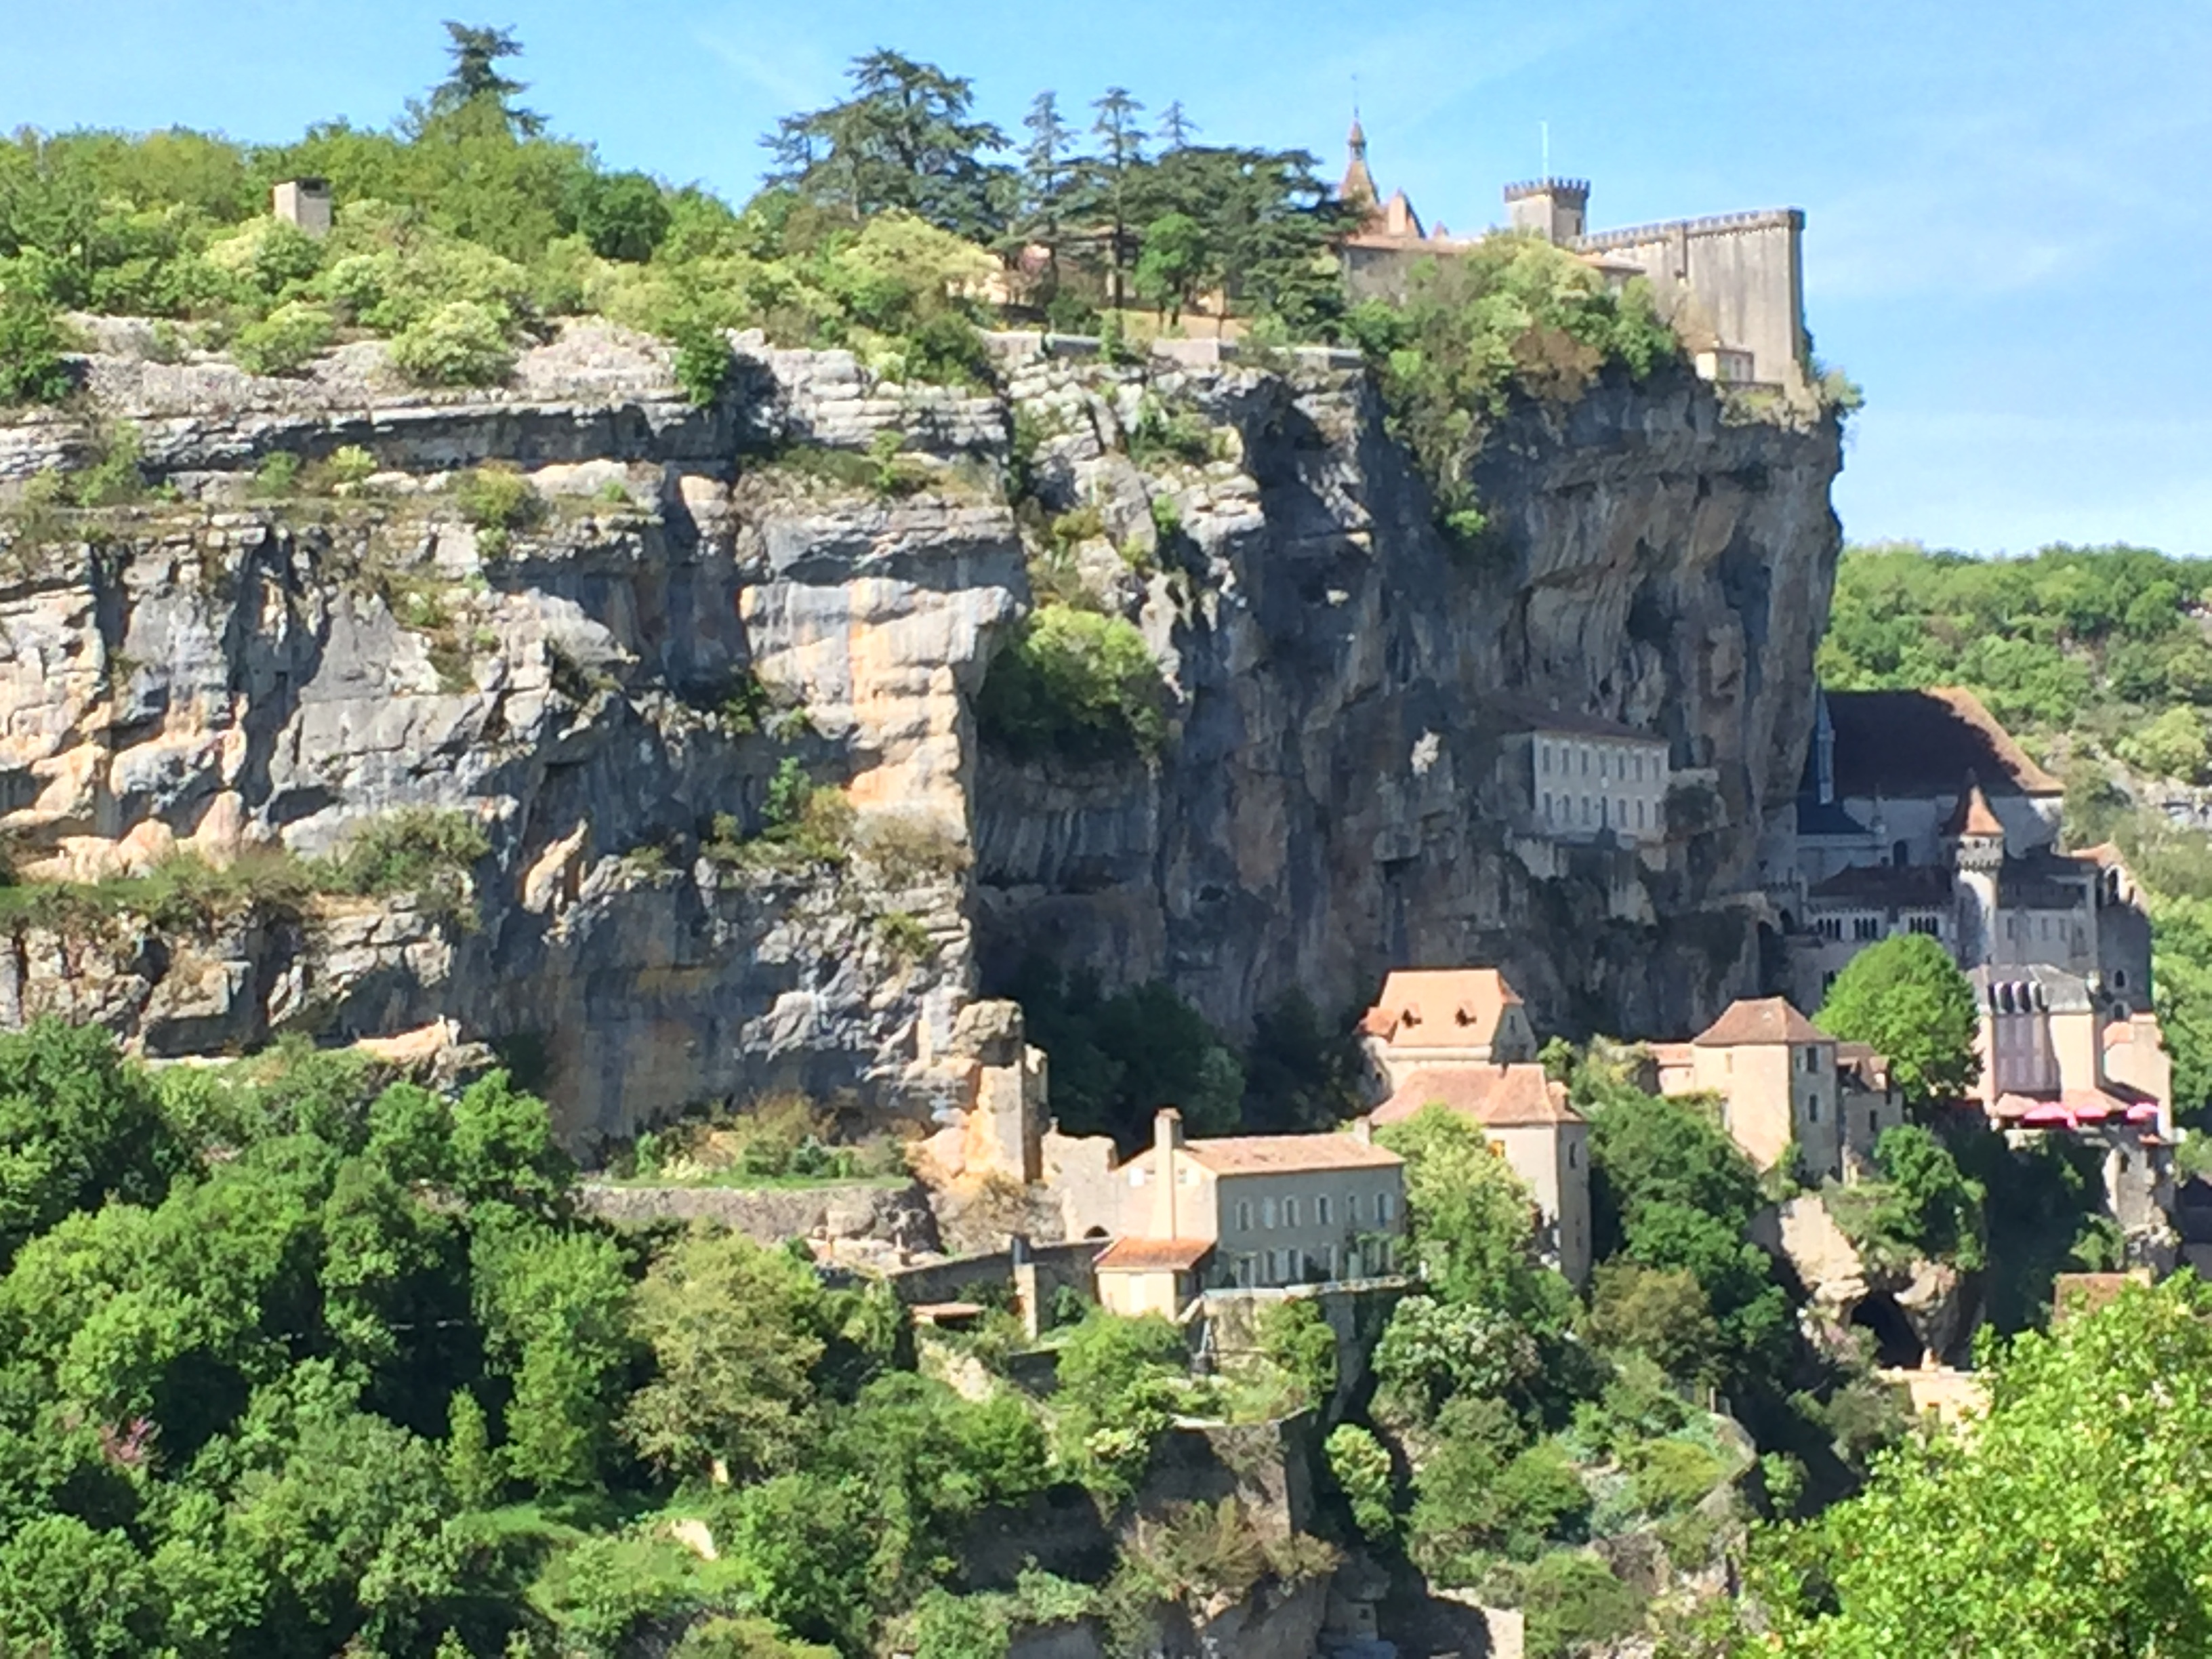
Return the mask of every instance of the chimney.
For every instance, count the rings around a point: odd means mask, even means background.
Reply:
[[[272,189],[271,210],[274,217],[293,225],[318,240],[328,234],[332,226],[332,199],[327,181],[314,178],[301,178],[280,182]]]
[[[1153,1237],[1170,1239],[1179,1237],[1177,1205],[1178,1154],[1184,1144],[1182,1116],[1174,1107],[1163,1107],[1156,1114],[1154,1148],[1154,1197]]]
[[[1361,1146],[1373,1146],[1373,1124],[1371,1116],[1364,1115],[1354,1121],[1350,1132],[1352,1139]]]

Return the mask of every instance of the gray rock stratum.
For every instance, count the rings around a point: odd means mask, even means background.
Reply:
[[[375,345],[348,346],[298,380],[258,380],[217,359],[152,363],[112,325],[88,365],[89,410],[0,425],[0,485],[134,442],[161,499],[82,513],[18,501],[0,532],[0,805],[21,882],[4,911],[0,1022],[52,1011],[105,1020],[153,1055],[240,1051],[285,1030],[375,1036],[450,1018],[464,1034],[538,1055],[564,1130],[586,1143],[707,1102],[787,1087],[913,1115],[962,1102],[953,1019],[1039,951],[1119,981],[1160,975],[1231,1030],[1294,988],[1330,1010],[1361,1000],[1394,963],[1500,962],[1550,1029],[1679,1031],[1759,979],[1760,826],[1795,790],[1838,539],[1827,495],[1840,456],[1834,425],[1736,419],[1698,382],[1599,386],[1568,409],[1524,408],[1493,434],[1475,479],[1498,531],[1478,556],[1448,545],[1364,375],[1315,356],[1274,369],[1072,362],[1010,338],[1003,396],[879,385],[847,356],[748,347],[720,405],[694,410],[656,343],[574,324],[495,392],[422,394],[390,382]],[[1170,690],[1173,733],[1158,761],[1079,769],[1011,764],[979,744],[973,707],[993,653],[1032,604],[1036,580],[1129,617],[1153,646]],[[1501,767],[1507,693],[1663,732],[1680,769],[1663,850],[1558,848],[1528,834],[1526,797]],[[489,842],[456,902],[347,894],[312,873],[416,807],[467,815]],[[855,821],[761,841],[786,757],[843,792]],[[459,469],[519,467],[543,506],[510,527],[474,527]],[[1160,410],[1205,426],[1203,448],[1146,441]],[[234,877],[182,880],[179,848]],[[1018,525],[1010,480],[1045,509]],[[295,480],[263,465],[281,451],[307,464]]]

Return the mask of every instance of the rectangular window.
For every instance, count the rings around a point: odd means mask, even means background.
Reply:
[[[1808,1123],[1817,1123],[1819,1120],[1818,1101],[1808,1096],[1804,1103],[1805,1115]]]
[[[1284,1223],[1286,1228],[1295,1229],[1299,1226],[1299,1204],[1296,1196],[1284,1200]]]
[[[1262,1224],[1265,1229],[1273,1230],[1279,1225],[1279,1208],[1277,1200],[1272,1198],[1263,1200],[1261,1206]]]
[[[1394,1200],[1392,1194],[1386,1191],[1376,1195],[1376,1212],[1378,1223],[1388,1225],[1393,1219]]]
[[[1590,769],[1590,754],[1587,748],[1579,750],[1581,775],[1588,778]]]
[[[1265,1251],[1263,1284],[1273,1285],[1278,1283],[1280,1277],[1279,1252],[1273,1248]]]
[[[1252,1206],[1249,1200],[1239,1202],[1237,1207],[1237,1224],[1239,1231],[1248,1232],[1252,1230],[1253,1219]]]
[[[1347,1224],[1355,1226],[1358,1224],[1360,1218],[1360,1205],[1358,1194],[1353,1194],[1346,1195]]]
[[[1552,771],[1552,751],[1549,744],[1540,745],[1540,769],[1543,775],[1548,776]]]
[[[1331,1224],[1332,1202],[1329,1197],[1324,1194],[1316,1196],[1315,1200],[1316,1224],[1325,1227]]]
[[[1322,1246],[1322,1258],[1324,1278],[1334,1280],[1337,1276],[1337,1261],[1338,1253],[1336,1245],[1332,1243]]]

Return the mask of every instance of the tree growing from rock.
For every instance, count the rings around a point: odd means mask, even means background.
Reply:
[[[1960,1094],[1972,1083],[1978,1067],[1973,1048],[1979,1024],[1972,986],[1936,940],[1923,934],[1900,934],[1862,951],[1839,974],[1816,1017],[1820,1027],[1842,1040],[1869,1043],[1887,1058],[1894,1082],[1910,1107],[1920,1108]]]

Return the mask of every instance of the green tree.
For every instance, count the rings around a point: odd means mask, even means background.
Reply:
[[[64,1659],[131,1659],[155,1650],[163,1627],[165,1607],[147,1564],[122,1531],[99,1533],[72,1515],[51,1515],[29,1521],[0,1541],[0,1651]]]
[[[857,221],[892,209],[909,212],[941,228],[977,240],[990,235],[1004,220],[998,199],[1003,171],[982,158],[1006,148],[1006,135],[995,125],[972,118],[973,82],[896,52],[880,49],[854,60],[848,74],[853,95],[839,104],[784,118],[764,143],[775,158],[770,185],[791,188],[806,198],[840,209]]]
[[[599,1487],[612,1457],[622,1389],[634,1351],[629,1317],[632,1293],[619,1250],[611,1239],[586,1232],[563,1233],[521,1220],[478,1232],[473,1243],[475,1291],[493,1364],[514,1385],[506,1413],[507,1468],[514,1476],[548,1493],[587,1492]]]
[[[1166,690],[1158,663],[1141,633],[1124,618],[1054,605],[1036,610],[993,662],[977,701],[977,719],[984,742],[1018,760],[1057,759],[1079,766],[1123,763],[1157,757],[1167,740]]]
[[[1371,1431],[1348,1422],[1332,1430],[1323,1447],[1332,1478],[1345,1496],[1359,1533],[1373,1544],[1388,1544],[1398,1528],[1395,1495],[1395,1480],[1390,1454]]]
[[[1166,313],[1171,325],[1179,322],[1182,310],[1214,275],[1214,255],[1204,227],[1188,215],[1178,212],[1165,214],[1144,227],[1141,252],[1133,275],[1136,292]]]
[[[1893,1079],[1910,1106],[1923,1107],[1934,1101],[1955,1097],[1972,1084],[1978,1067],[1973,1048],[1979,1024],[1972,987],[1937,940],[1922,933],[1894,935],[1859,952],[1838,975],[1816,1018],[1821,1028],[1839,1039],[1870,1044],[1888,1059]]]
[[[20,404],[46,404],[59,403],[71,394],[76,382],[64,357],[76,343],[52,303],[38,295],[0,289],[0,407]]]
[[[762,1246],[738,1234],[698,1231],[688,1236],[655,1260],[638,1290],[636,1326],[656,1358],[656,1376],[630,1397],[624,1430],[647,1461],[678,1476],[704,1477],[718,1464],[741,1476],[787,1466],[800,1447],[800,1418],[814,1398],[813,1370],[828,1348],[824,1295],[814,1272],[785,1251]]]
[[[1996,1652],[2026,1659],[2200,1652],[2212,1644],[2212,1510],[2201,1501],[2212,1433],[2212,1399],[2197,1381],[2212,1370],[2212,1291],[2185,1274],[2154,1289],[2130,1289],[2108,1306],[2045,1334],[2026,1334],[1988,1356],[1989,1414],[1968,1433],[1907,1440],[1879,1467],[1863,1492],[1811,1522],[1778,1534],[1765,1547],[1759,1589],[1774,1634],[1745,1640],[1741,1651],[1831,1656]]]
[[[94,1207],[112,1197],[135,1202],[157,1201],[183,1159],[143,1073],[124,1062],[111,1036],[99,1027],[70,1027],[47,1018],[21,1033],[0,1036],[0,1269],[25,1242],[73,1211]]]
[[[496,108],[513,132],[526,137],[537,137],[544,128],[543,117],[514,106],[509,101],[526,89],[526,86],[500,73],[499,63],[522,55],[523,47],[510,30],[446,21],[452,67],[447,79],[432,90],[428,108],[433,115],[447,115],[484,102]]]
[[[1060,262],[1066,218],[1085,163],[1076,150],[1077,133],[1062,119],[1055,93],[1048,90],[1038,94],[1023,123],[1029,137],[1021,152],[1021,210],[1014,228],[1024,238],[1044,246],[1049,262],[1043,298],[1048,303],[1059,294],[1061,278]]]
[[[1703,1285],[1690,1271],[1650,1267],[1632,1260],[1620,1259],[1599,1264],[1593,1275],[1584,1332],[1593,1346],[1607,1353],[1646,1355],[1672,1376],[1692,1384],[1713,1379],[1721,1352],[1721,1333]]]
[[[1431,1105],[1407,1121],[1384,1127],[1377,1139],[1405,1158],[1409,1242],[1425,1280],[1445,1304],[1479,1305],[1522,1316],[1552,1300],[1534,1261],[1534,1205],[1527,1188],[1475,1125],[1445,1107]]]
[[[1144,135],[1137,119],[1145,107],[1125,88],[1111,87],[1092,105],[1095,114],[1092,133],[1101,141],[1101,152],[1092,160],[1087,205],[1103,216],[1109,274],[1109,305],[1118,312],[1124,303],[1123,281],[1132,243],[1129,194],[1133,175],[1142,165]]]

